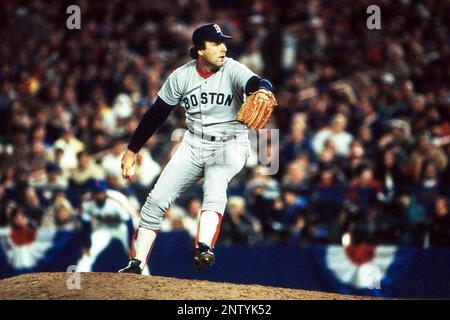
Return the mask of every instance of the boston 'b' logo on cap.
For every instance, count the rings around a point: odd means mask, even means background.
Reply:
[[[222,33],[221,29],[217,24],[213,24],[213,26],[216,30],[217,33],[221,34]]]
[[[207,24],[197,28],[193,33],[192,38],[193,44],[198,47],[202,46],[203,42],[206,41],[224,42],[225,41],[232,38],[231,36],[225,35],[222,32],[221,28],[216,24]]]

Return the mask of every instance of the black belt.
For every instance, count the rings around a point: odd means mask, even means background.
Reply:
[[[202,133],[194,132],[190,130],[189,130],[190,132],[199,137],[205,140],[210,141],[218,141],[225,142],[234,139],[238,136],[234,135],[224,136],[221,137],[208,135]]]

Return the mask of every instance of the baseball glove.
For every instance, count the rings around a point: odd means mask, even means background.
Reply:
[[[277,104],[275,97],[271,92],[263,89],[259,89],[246,98],[247,99],[242,105],[237,115],[236,120],[242,123],[248,127],[248,128],[257,130],[265,127],[269,121],[271,117],[274,108]]]

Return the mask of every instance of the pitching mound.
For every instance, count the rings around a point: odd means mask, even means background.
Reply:
[[[370,298],[329,293],[271,287],[258,285],[242,285],[227,283],[191,280],[152,276],[146,276],[112,273],[81,273],[79,280],[80,289],[68,289],[68,283],[76,286],[77,282],[73,281],[74,274],[60,273],[34,273],[0,280],[0,300],[42,300],[53,299],[88,300],[92,299],[105,300],[140,300],[144,299],[161,300],[286,300],[332,300],[355,299],[368,299]]]

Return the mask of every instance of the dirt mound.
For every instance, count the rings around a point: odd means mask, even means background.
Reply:
[[[31,300],[64,299],[77,300],[88,300],[92,299],[105,300],[140,300],[144,299],[161,300],[281,300],[331,300],[354,299],[367,299],[369,298],[329,293],[289,289],[256,285],[242,285],[227,283],[191,280],[153,276],[146,276],[112,273],[80,273],[78,282],[75,274],[63,273],[33,273],[0,280],[0,300],[14,300],[18,299]]]

